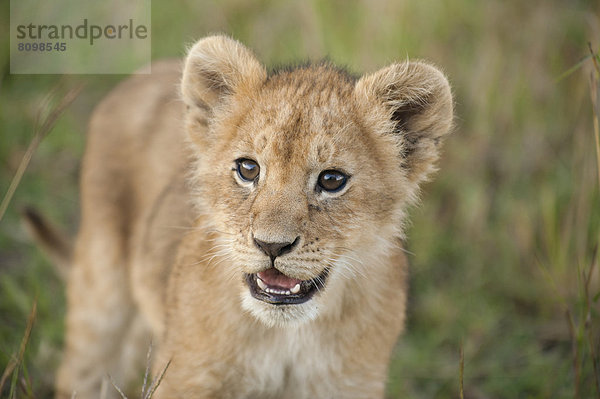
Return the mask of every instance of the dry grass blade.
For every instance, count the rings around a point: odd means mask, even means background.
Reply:
[[[1,378],[0,379],[0,392],[2,392],[2,390],[6,382],[13,372],[18,363],[17,359],[16,358],[13,354],[3,373]]]
[[[463,342],[461,342],[460,346],[460,350],[459,371],[459,391],[460,399],[464,399],[464,347]]]
[[[158,378],[153,379],[150,389],[147,395],[142,398],[144,399],[151,399],[154,393],[162,381],[163,378],[171,362],[171,360],[169,360],[158,377]]]
[[[16,381],[19,376],[19,372],[23,364],[26,349],[30,339],[37,313],[37,300],[35,300],[33,304],[32,309],[29,315],[26,328],[25,333],[20,345],[19,352],[17,359],[18,364],[12,378]]]
[[[600,67],[599,63],[600,59],[600,55],[594,52],[590,42],[588,44],[594,68],[593,72],[590,79],[590,91],[592,104],[594,113],[593,118],[593,124],[595,141],[598,181],[600,190]],[[597,397],[600,398],[600,377],[598,367],[598,356],[595,345],[597,341],[594,336],[591,326],[591,312],[592,306],[590,298],[589,286],[592,275],[597,262],[598,248],[598,244],[596,244],[592,258],[589,272],[585,279],[584,287],[587,310],[585,325],[593,368],[595,385]]]
[[[30,399],[34,399],[34,396],[30,378],[28,375],[20,377],[18,383],[20,391],[25,395],[25,398]]]
[[[575,391],[573,396],[575,399],[579,398],[580,374],[580,369],[579,350],[577,338],[577,328],[567,301],[561,293],[551,273],[543,266],[542,262],[538,260],[537,265],[549,282],[551,288],[554,292],[560,303],[563,306],[567,320],[570,337],[572,354],[572,364],[574,375],[574,387]]]
[[[9,397],[11,399],[16,397],[16,390],[19,383],[19,376],[25,353],[31,335],[37,312],[37,301],[34,301],[31,311],[29,315],[24,335],[21,341],[19,351],[17,356],[12,358],[4,371],[1,379],[0,380],[0,391],[1,393],[4,386],[10,375],[11,377],[11,383]]]
[[[595,140],[596,154],[598,178],[599,187],[600,189],[600,112],[600,67],[598,59],[600,56],[594,52],[590,43],[589,47],[595,71],[592,74],[590,80],[590,90],[592,105],[594,113],[593,118],[593,124]]]
[[[106,399],[108,396],[108,382],[109,382],[107,378],[103,378],[102,381],[100,390],[100,394],[99,398],[102,399]]]
[[[151,341],[148,349],[147,356],[146,366],[144,376],[142,388],[142,398],[146,397],[147,393],[146,391],[148,378],[150,369],[150,362],[152,350],[153,342]]]
[[[127,397],[122,390],[118,387],[116,383],[110,374],[108,376],[110,380],[110,381],[113,386],[118,392],[121,396],[122,399],[128,399]]]
[[[578,62],[573,66],[559,76],[555,79],[555,83],[559,83],[560,82],[571,75],[576,71],[583,65],[585,64],[592,55],[588,55],[584,57]]]
[[[566,310],[567,324],[568,322],[570,336],[571,340],[572,356],[573,356],[572,362],[574,374],[574,398],[576,399],[580,397],[580,391],[581,374],[580,365],[580,356],[577,335],[577,330],[575,322],[571,312],[567,306]]]
[[[593,374],[597,397],[600,398],[600,385],[598,365],[598,355],[595,346],[594,332],[592,330],[592,309],[591,296],[589,286],[597,261],[598,249],[598,244],[595,245],[589,270],[585,277],[584,286],[584,292],[586,304],[586,313],[585,328],[593,369]]]
[[[68,107],[77,97],[83,88],[83,84],[69,90],[55,107],[51,109],[50,106],[51,99],[59,89],[55,88],[44,101],[40,110],[36,116],[36,123],[34,136],[29,145],[21,161],[5,195],[0,205],[0,221],[1,221],[32,157],[42,140],[47,136],[63,113]],[[44,118],[43,114],[47,114]]]
[[[599,121],[600,115],[600,111],[599,107],[600,99],[598,98],[600,94],[600,82],[597,78],[593,78],[591,82],[592,103],[594,110],[595,114],[593,118],[593,126],[594,130],[596,153],[597,159],[598,181],[600,187],[600,125]]]
[[[592,47],[591,42],[588,42],[588,47],[590,51],[592,59],[597,75],[600,75],[600,65],[598,60],[599,56],[597,53],[596,55]]]
[[[589,312],[591,309],[590,286],[590,284],[595,267],[596,267],[598,251],[598,244],[596,244],[594,248],[591,260],[589,269],[587,273],[584,277],[584,291],[586,295],[586,300],[588,307],[588,314],[586,318],[586,323],[589,323],[591,315]]]

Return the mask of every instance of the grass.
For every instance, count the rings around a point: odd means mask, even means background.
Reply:
[[[148,379],[150,371],[151,363],[152,347],[153,347],[151,342],[147,354],[146,367],[144,375],[143,380],[141,391],[141,399],[152,399],[153,396],[156,390],[159,386],[167,370],[170,365],[171,361],[168,361],[167,363],[158,375],[153,378],[148,386]],[[120,395],[122,399],[129,399],[126,395],[114,381],[109,375],[111,383],[113,387]],[[103,399],[102,394],[99,398]]]
[[[26,150],[4,197],[0,205],[0,221],[1,221],[20,182],[31,159],[41,142],[54,127],[61,115],[76,98],[81,91],[83,87],[79,86],[70,90],[63,95],[59,103],[51,109],[50,103],[56,94],[52,91],[42,104],[41,109],[38,111],[34,127],[34,136]]]
[[[12,399],[17,397],[19,388],[26,397],[33,397],[31,380],[28,376],[26,363],[24,361],[24,357],[28,342],[29,341],[35,320],[37,307],[35,301],[28,319],[25,332],[19,347],[19,351],[11,357],[0,379],[0,392],[2,392],[6,383],[10,378],[10,383],[8,387],[8,398]]]
[[[600,335],[599,307],[600,275],[597,252],[600,238],[600,212],[598,122],[599,116],[597,54],[600,47],[600,5],[594,1],[477,2],[472,0],[439,1],[253,1],[227,0],[218,2],[178,0],[153,4],[152,35],[153,58],[181,56],[187,43],[210,32],[227,32],[251,46],[268,65],[327,56],[357,72],[374,70],[395,59],[426,58],[443,67],[453,84],[457,107],[457,130],[447,141],[436,180],[424,187],[422,206],[412,210],[407,246],[411,253],[411,288],[407,326],[391,363],[388,398],[598,398]],[[62,342],[63,286],[46,260],[38,253],[20,227],[18,207],[31,203],[73,232],[77,224],[77,172],[83,147],[86,122],[94,105],[123,76],[21,76],[8,74],[8,5],[4,1],[0,15],[0,196],[4,196],[35,133],[35,119],[40,102],[62,78],[63,88],[85,87],[34,153],[0,225],[0,370],[5,370],[19,350],[33,304],[37,298],[36,322],[19,364],[26,367],[32,395],[47,398]],[[18,377],[16,385],[6,383],[0,397],[23,385]],[[27,390],[17,389],[18,397],[27,397]],[[591,57],[587,42],[596,55]]]

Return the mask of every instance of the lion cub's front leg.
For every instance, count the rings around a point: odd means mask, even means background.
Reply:
[[[115,226],[99,223],[95,215],[87,215],[77,246],[72,270],[69,277],[67,294],[68,308],[64,357],[57,374],[56,389],[56,398],[71,398],[75,391],[77,399],[98,398],[101,391],[106,390],[107,397],[114,397],[118,394],[109,381],[109,375],[119,387],[125,390],[139,372],[139,367],[134,367],[148,342],[147,328],[137,313],[129,291],[129,280],[123,254],[121,237]]]

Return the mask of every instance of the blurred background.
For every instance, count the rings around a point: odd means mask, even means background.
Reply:
[[[357,73],[373,71],[395,60],[422,58],[438,64],[449,76],[456,99],[456,130],[447,140],[436,179],[424,187],[422,204],[412,210],[407,244],[411,265],[410,296],[406,332],[397,345],[390,369],[387,398],[598,398],[600,335],[599,303],[600,283],[596,253],[600,239],[600,199],[590,82],[594,70],[588,42],[596,53],[600,48],[600,3],[596,1],[489,1],[459,0],[444,2],[431,0],[407,1],[363,0],[248,1],[240,0],[210,1],[176,0],[152,3],[152,59],[183,56],[187,44],[210,33],[225,32],[252,48],[268,66],[327,57]],[[37,314],[15,385],[21,384],[36,397],[47,397],[62,343],[64,304],[63,284],[20,224],[18,209],[31,203],[74,235],[78,219],[78,169],[84,144],[87,120],[95,104],[124,76],[9,75],[9,1],[0,1],[0,199],[4,195],[34,134],[35,119],[41,102],[59,82],[63,92],[83,82],[87,85],[38,148],[0,225],[0,371],[10,369],[19,352],[33,303],[37,300]],[[11,383],[7,383],[0,396],[7,396]]]

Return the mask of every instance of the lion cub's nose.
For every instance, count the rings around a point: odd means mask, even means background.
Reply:
[[[255,244],[267,255],[272,259],[285,254],[289,252],[296,246],[299,241],[299,236],[292,242],[285,242],[281,243],[277,242],[265,242],[254,238]]]

